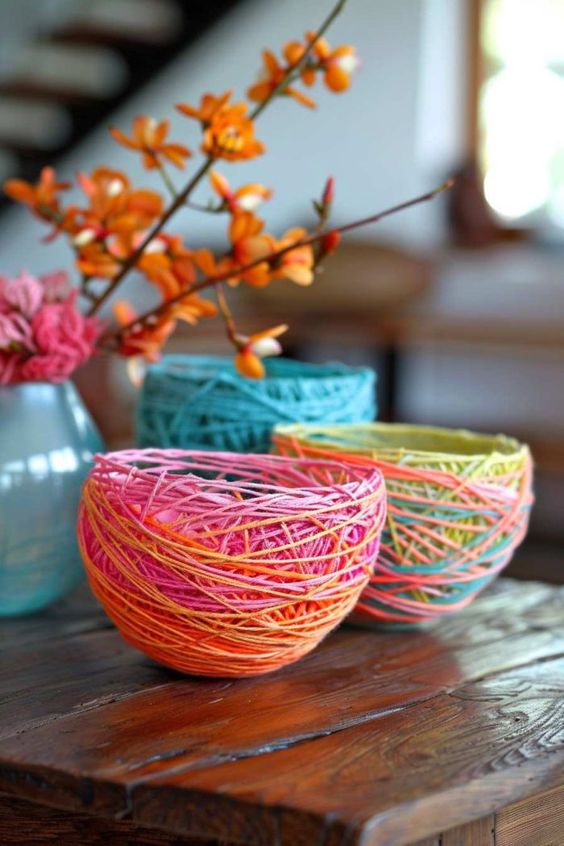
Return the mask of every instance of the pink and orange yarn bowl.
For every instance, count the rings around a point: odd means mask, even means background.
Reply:
[[[304,656],[352,610],[372,573],[385,517],[385,487],[378,468],[356,467],[337,461],[172,450],[132,450],[99,455],[83,489],[78,526],[80,547],[92,590],[125,639],[148,656],[178,671],[221,678],[255,675],[273,671]]]
[[[350,466],[380,468],[385,478],[388,500],[388,514],[375,571],[351,616],[354,621],[387,626],[406,627],[434,620],[463,608],[509,564],[515,550],[526,534],[532,501],[532,461],[528,447],[502,435],[482,435],[465,431],[410,425],[373,423],[367,424],[325,427],[304,424],[277,427],[272,439],[278,454],[349,462]]]

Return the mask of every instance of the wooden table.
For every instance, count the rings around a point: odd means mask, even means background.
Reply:
[[[0,624],[0,843],[135,846],[222,842],[267,846],[403,846],[562,846],[564,842],[564,589],[538,583],[501,580],[464,612],[422,631],[385,633],[344,626],[303,661],[270,676],[240,681],[190,679],[158,667],[126,644],[84,591],[46,614]]]

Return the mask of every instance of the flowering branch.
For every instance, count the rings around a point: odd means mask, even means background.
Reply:
[[[97,313],[106,300],[111,296],[116,289],[141,258],[150,242],[159,234],[169,220],[184,204],[194,189],[210,168],[213,163],[214,158],[208,157],[203,163],[185,187],[173,200],[157,222],[150,230],[136,250],[124,261],[121,269],[114,277],[103,293],[97,299],[89,311],[90,316]]]
[[[270,49],[262,50],[263,67],[257,80],[247,89],[247,100],[232,101],[233,91],[203,94],[198,105],[178,103],[176,109],[200,125],[202,158],[184,186],[178,188],[168,166],[183,170],[192,153],[189,148],[168,138],[171,122],[142,114],[134,118],[130,135],[113,126],[109,131],[116,142],[140,155],[144,168],[158,171],[164,184],[161,191],[134,187],[124,172],[103,165],[76,177],[86,200],[64,205],[58,195],[72,186],[57,181],[54,168],[44,167],[36,184],[17,179],[6,181],[5,193],[24,204],[52,228],[48,238],[64,235],[75,253],[75,263],[80,276],[75,295],[83,294],[90,315],[97,313],[131,271],[136,270],[162,293],[160,304],[139,316],[129,302],[117,301],[112,305],[118,329],[110,330],[97,343],[98,348],[116,350],[125,357],[142,356],[147,361],[155,361],[180,319],[194,326],[200,319],[222,315],[228,339],[236,349],[235,363],[239,372],[254,379],[264,376],[262,358],[282,352],[278,338],[288,328],[284,324],[247,335],[239,332],[227,301],[225,283],[233,286],[242,283],[259,289],[282,279],[304,287],[312,283],[321,262],[338,247],[342,233],[370,224],[432,198],[451,184],[341,227],[331,227],[330,220],[334,196],[333,178],[327,181],[320,199],[313,202],[317,220],[309,231],[295,226],[277,238],[266,230],[265,221],[254,213],[258,205],[271,197],[273,191],[258,182],[234,186],[214,166],[217,161],[237,162],[252,159],[266,152],[264,145],[255,135],[255,121],[276,97],[285,96],[311,109],[317,104],[297,83],[310,87],[320,79],[334,94],[346,91],[360,62],[353,45],[331,46],[323,36],[348,1],[333,0],[334,6],[315,32],[306,32],[303,39],[286,42],[278,55]],[[218,257],[208,248],[192,249],[181,236],[168,231],[168,221],[183,207],[227,216],[229,247]],[[194,201],[191,195],[207,174],[216,199],[205,205]],[[199,291],[214,287],[216,299],[199,296]],[[6,356],[0,343],[0,372]]]
[[[313,244],[335,233],[341,234],[355,229],[379,222],[385,218],[422,203],[432,200],[440,194],[452,187],[454,180],[450,179],[444,184],[433,190],[410,200],[401,203],[370,216],[336,227],[322,229],[269,254],[258,258],[242,266],[228,268],[216,274],[207,276],[195,283],[167,301],[137,317],[114,333],[110,333],[105,336],[106,340],[111,337],[118,339],[132,330],[145,325],[156,317],[165,314],[170,307],[187,296],[198,292],[208,287],[240,275],[267,261],[271,265],[287,253],[300,247]]]
[[[257,105],[251,115],[251,119],[256,119],[266,107],[271,99],[283,93],[289,83],[293,81],[300,71],[305,65],[309,57],[312,53],[315,47],[338,16],[342,13],[348,0],[339,0],[326,18],[316,31],[310,40],[308,46],[300,58],[289,65],[283,78],[273,90],[267,98]]]
[[[159,234],[167,223],[187,201],[196,187],[211,168],[217,156],[210,154],[205,159],[200,167],[182,190],[176,194],[173,200],[136,249],[123,263],[121,268],[113,278],[105,290],[96,300],[90,308],[88,314],[92,315],[98,312],[101,307],[110,297],[123,280],[135,266],[152,240]],[[294,76],[305,63],[316,45],[333,22],[345,7],[347,0],[338,0],[335,6],[317,30],[300,58],[289,65],[281,81],[253,111],[250,116],[251,121],[257,118],[277,95],[283,92]]]

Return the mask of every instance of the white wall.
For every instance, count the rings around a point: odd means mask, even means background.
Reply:
[[[258,136],[266,142],[270,154],[245,165],[225,165],[223,170],[234,183],[259,179],[277,191],[267,210],[269,228],[275,233],[294,223],[310,221],[309,199],[318,194],[328,174],[337,177],[336,216],[340,222],[362,216],[432,187],[444,178],[446,169],[457,159],[463,133],[460,103],[465,86],[461,59],[464,0],[351,0],[329,36],[333,43],[355,43],[364,62],[349,93],[335,96],[316,89],[320,107],[314,114],[291,101],[280,100],[259,120]],[[331,0],[251,0],[238,8],[109,121],[126,130],[137,112],[172,118],[175,138],[198,147],[197,125],[175,114],[171,105],[179,101],[196,102],[202,90],[219,92],[232,85],[240,96],[257,72],[261,47],[277,47],[316,25],[332,6]],[[0,225],[0,265],[3,273],[14,273],[23,265],[36,272],[60,266],[71,268],[71,259],[62,239],[47,247],[37,241],[45,231],[22,210],[17,209],[2,218]],[[149,186],[154,178],[141,170],[135,155],[114,144],[102,127],[60,165],[62,177],[103,162],[127,170],[135,181]],[[441,239],[441,208],[436,204],[415,209],[366,232],[364,237],[388,237],[412,245]],[[175,220],[175,228],[187,234],[188,244],[195,246],[214,238],[214,227],[225,225],[209,216],[185,211]],[[204,201],[208,193],[205,186],[199,197]]]

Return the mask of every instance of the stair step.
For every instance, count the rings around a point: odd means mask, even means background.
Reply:
[[[118,95],[128,82],[129,71],[126,63],[118,53],[106,47],[59,44],[44,41],[31,44],[22,50],[13,72],[5,82],[13,86],[34,87],[46,91],[60,89],[64,92],[92,98],[110,98]]]
[[[2,20],[8,21],[9,44],[0,57],[0,175],[9,168],[10,174],[35,182],[42,167],[52,164],[98,125],[108,122],[110,114],[132,94],[137,91],[234,6],[240,0],[79,0],[0,0]],[[0,193],[0,206],[8,206],[8,200]]]
[[[72,133],[72,120],[64,108],[53,103],[49,103],[39,100],[20,100],[10,97],[0,96],[0,146],[16,151],[52,151],[61,149]]]
[[[68,107],[81,106],[87,106],[91,104],[96,104],[106,99],[102,95],[94,96],[84,92],[79,92],[72,88],[68,88],[63,85],[56,86],[33,81],[24,81],[12,80],[4,83],[0,82],[0,97],[28,100],[54,102]]]
[[[76,42],[96,44],[112,43],[155,44],[165,44],[169,41],[174,41],[183,23],[183,16],[180,5],[172,0],[98,0],[80,8],[64,28],[52,36],[61,42]]]
[[[0,186],[8,179],[12,177],[17,171],[19,164],[17,155],[11,150],[0,147]]]

